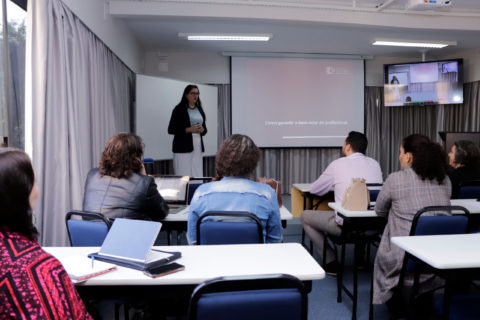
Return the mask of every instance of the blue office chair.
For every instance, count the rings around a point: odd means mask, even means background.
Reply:
[[[202,245],[225,244],[236,244],[259,243],[264,243],[262,225],[258,217],[253,214],[245,212],[231,212],[219,211],[217,212],[207,212],[198,219],[196,227],[197,229],[197,244]]]
[[[253,320],[307,320],[308,299],[305,287],[301,281],[290,275],[275,274],[250,277],[220,277],[205,282],[196,287],[191,297],[188,315],[189,320],[242,320],[246,319]]]
[[[409,236],[434,235],[459,234],[468,233],[470,227],[469,216],[469,212],[466,208],[459,206],[427,206],[417,211],[412,221],[410,232]],[[419,261],[406,251],[404,258],[398,286],[396,289],[399,293],[404,291],[404,279],[407,274],[413,275],[414,282],[409,294],[408,300],[408,305],[413,306],[415,296],[418,292],[420,275],[432,273],[431,268],[427,265]],[[369,319],[373,319],[373,306],[372,302],[373,296],[373,279],[372,277],[370,300]],[[421,216],[427,212],[443,212],[443,215],[427,216]],[[458,213],[463,211],[463,215]]]
[[[369,189],[370,198],[370,202],[375,202],[383,184],[379,183],[366,183],[368,191]]]
[[[93,246],[101,246],[112,224],[112,223],[109,219],[98,213],[81,211],[75,210],[77,211],[71,211],[66,214],[66,224],[70,242],[72,247]],[[114,301],[115,309],[115,319],[119,320],[119,310],[121,305],[124,305],[124,318],[128,320],[129,318],[129,304],[124,301]]]
[[[69,238],[71,245],[75,247],[82,246],[101,246],[111,226],[111,222],[109,219],[98,213],[79,211],[72,211],[67,213],[66,218],[66,224]]]
[[[144,158],[143,161],[144,166],[147,174],[153,174],[154,172],[154,159],[152,158]]]
[[[443,317],[451,320],[476,320],[480,319],[480,295],[476,294],[462,294],[451,297],[450,302],[449,313],[448,317]],[[439,315],[443,315],[444,303],[443,298],[436,300],[435,307],[435,312]]]
[[[194,194],[196,190],[200,185],[204,183],[210,182],[214,179],[211,177],[190,177],[188,188],[188,193],[187,202],[188,206],[190,204]],[[196,183],[191,183],[194,182]]]
[[[459,206],[428,206],[418,211],[414,216],[409,236],[434,235],[463,234],[469,232],[470,223],[469,222],[469,212],[466,208]],[[416,259],[406,251],[405,255],[399,281],[399,290],[403,290],[405,276],[409,274],[413,275],[413,284],[411,292],[409,296],[409,305],[413,306],[414,299],[419,290],[419,283],[420,275],[432,273],[432,269],[426,264]],[[428,212],[444,212],[444,215],[426,216],[421,216]],[[448,311],[447,301],[444,304]],[[463,214],[458,213],[463,211]]]
[[[460,184],[459,193],[458,191],[457,199],[479,199],[480,197],[480,181],[478,180],[474,180],[470,181],[466,181]]]

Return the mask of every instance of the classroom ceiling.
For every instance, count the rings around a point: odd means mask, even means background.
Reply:
[[[412,0],[167,0],[152,0],[148,1],[136,0],[106,0],[108,4],[108,12],[112,17],[125,20],[140,44],[146,51],[155,51],[246,52],[323,53],[364,55],[368,56],[385,55],[420,56],[420,49],[372,46],[372,41],[378,38],[424,40],[456,41],[458,45],[441,49],[430,49],[426,55],[433,58],[473,48],[480,48],[480,0],[453,0],[450,7],[437,10],[419,11],[407,9],[407,3]],[[178,33],[273,33],[273,38],[268,42],[187,41],[178,37]]]

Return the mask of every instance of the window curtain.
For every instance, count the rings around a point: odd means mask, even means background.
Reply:
[[[60,246],[69,244],[65,223],[65,215],[69,210],[82,208],[83,188],[86,176],[90,169],[98,166],[99,157],[107,140],[116,133],[130,130],[130,113],[133,103],[135,75],[59,0],[43,0],[41,1],[28,1],[27,62],[27,74],[32,76],[27,81],[26,129],[31,130],[26,132],[26,149],[31,155],[37,183],[40,193],[39,201],[35,209],[36,225],[40,233],[40,244],[48,246]]]

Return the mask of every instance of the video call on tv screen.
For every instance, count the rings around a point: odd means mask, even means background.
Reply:
[[[384,96],[385,106],[435,105],[444,104],[459,104],[463,103],[463,59],[448,60],[423,62],[384,65]]]

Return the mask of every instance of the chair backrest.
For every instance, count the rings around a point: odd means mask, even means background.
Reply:
[[[189,183],[188,187],[188,191],[187,204],[190,205],[191,201],[196,190],[201,184],[202,183]]]
[[[276,275],[266,275],[254,277],[230,277],[216,278],[205,282],[196,287],[190,299],[189,314],[189,320],[195,320],[213,319],[220,320],[238,320],[242,319],[257,320],[266,320],[270,319],[281,320],[307,320],[308,300],[306,290],[302,282],[291,275]]]
[[[474,180],[472,181],[466,181],[461,183],[457,197],[459,199],[479,199],[480,197],[480,181],[478,180]]]
[[[202,184],[205,183],[210,182],[214,179],[211,177],[190,177],[189,183],[188,186],[188,193],[187,204],[189,205],[197,188]]]
[[[368,191],[369,189],[370,198],[370,202],[375,202],[383,184],[379,183],[366,183]]]
[[[66,214],[66,224],[71,246],[77,247],[78,246],[101,246],[111,226],[110,220],[98,213],[79,211],[71,211]]]
[[[459,206],[431,206],[420,209],[414,216],[409,236],[428,235],[464,234],[469,232],[469,212],[466,208]],[[414,272],[417,267],[417,263],[406,253],[404,261],[405,266],[404,270],[410,273]],[[422,216],[424,213],[433,211],[440,212],[445,212],[445,215],[427,216]],[[464,214],[460,214],[461,211]]]
[[[207,212],[198,219],[196,227],[197,229],[197,244],[202,245],[225,244],[237,244],[260,243],[264,243],[263,234],[263,230],[261,222],[254,214],[246,212],[227,212],[217,211],[215,212]]]

